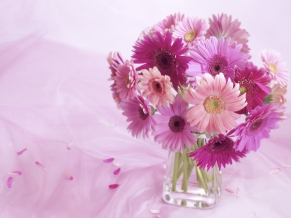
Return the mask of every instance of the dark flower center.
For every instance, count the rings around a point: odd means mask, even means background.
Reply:
[[[140,105],[139,110],[139,114],[141,119],[144,120],[149,116],[149,114],[144,112],[144,110]]]
[[[157,81],[155,81],[152,83],[152,87],[154,91],[158,93],[162,93],[163,89],[163,87],[161,83]]]
[[[212,58],[207,61],[207,65],[205,70],[213,76],[214,76],[220,73],[221,72],[225,74],[227,73],[228,69],[228,62],[225,57],[218,55],[214,55]]]
[[[181,132],[183,131],[185,124],[185,120],[181,116],[175,115],[171,117],[169,121],[168,125],[171,130],[172,131],[176,133]]]
[[[166,50],[164,49],[160,49],[155,53],[154,58],[155,65],[160,71],[169,73],[175,69],[175,55],[174,55]]]
[[[209,151],[213,153],[220,153],[230,149],[231,148],[232,148],[234,143],[233,140],[228,137],[224,136],[221,133],[219,136],[212,139],[208,141],[209,147]]]
[[[259,119],[257,120],[251,124],[250,129],[252,131],[256,130],[261,127],[263,123],[263,119]]]

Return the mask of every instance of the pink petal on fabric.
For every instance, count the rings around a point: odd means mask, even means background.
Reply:
[[[118,185],[120,184],[113,184],[109,185],[110,190],[111,189],[114,189],[120,186]]]
[[[13,177],[9,177],[7,181],[7,186],[8,188],[12,188],[13,182]]]
[[[150,211],[149,209],[150,213],[155,214],[159,214],[160,212],[160,210],[156,209],[150,209]]]
[[[289,168],[291,168],[291,165],[288,165],[281,163],[282,166]]]
[[[35,164],[44,170],[47,170],[47,168],[46,168],[40,163],[36,161]]]
[[[122,168],[120,168],[116,169],[113,173],[114,175],[118,175],[121,169]]]
[[[22,175],[22,172],[20,171],[13,171],[7,174],[13,176]]]
[[[282,170],[280,168],[276,168],[272,170],[272,172],[271,170],[269,174],[271,175],[275,173],[277,173]]]
[[[123,163],[115,162],[112,163],[112,164],[117,167],[120,167],[124,165]]]
[[[109,159],[104,159],[103,162],[106,163],[110,163],[114,161],[114,158],[107,158]]]
[[[239,187],[237,187],[236,192],[237,197],[239,197],[240,193],[240,191]]]
[[[69,180],[73,180],[73,176],[68,173],[64,172],[63,171],[64,176],[66,176]]]
[[[232,189],[228,188],[225,188],[226,191],[233,194],[235,193]]]
[[[68,142],[67,147],[68,151],[69,150],[73,147],[73,142],[74,138],[73,136],[70,142]]]
[[[19,155],[20,155],[28,149],[29,148],[24,148],[24,149],[16,153]]]
[[[98,121],[101,123],[109,127],[115,127],[116,125],[114,123],[105,121]]]

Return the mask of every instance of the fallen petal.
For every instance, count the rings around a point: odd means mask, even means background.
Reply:
[[[98,121],[101,123],[107,126],[111,127],[115,127],[115,124],[110,122],[102,121]]]
[[[17,176],[18,175],[22,175],[22,172],[20,171],[13,171],[9,173],[8,174],[8,175]]]
[[[240,191],[239,187],[237,187],[236,192],[237,197],[239,197]]]
[[[104,159],[103,162],[106,163],[110,163],[114,161],[114,158],[107,158],[109,159]]]
[[[150,209],[149,211],[153,214],[159,214],[160,212],[160,210],[156,209]]]
[[[114,175],[118,175],[121,169],[122,168],[120,168],[116,169],[113,173]]]
[[[114,189],[118,187],[120,185],[118,184],[113,184],[109,185],[110,190],[111,189]]]
[[[234,194],[235,193],[232,189],[226,188],[224,189],[229,192]]]
[[[272,170],[272,172],[271,170],[269,174],[271,175],[275,173],[277,173],[282,170],[280,168],[276,168]]]
[[[289,168],[291,168],[291,166],[289,165],[288,165],[281,163],[282,166]]]
[[[13,177],[9,177],[7,181],[7,186],[8,188],[12,188],[13,182]]]
[[[73,180],[73,175],[72,177],[69,173],[63,172],[63,173],[69,180]]]
[[[19,155],[20,155],[28,149],[29,148],[24,148],[24,149],[16,153]]]
[[[67,147],[68,151],[69,150],[73,147],[73,142],[74,138],[73,136],[70,142],[68,142]]]
[[[112,164],[117,167],[120,167],[124,165],[124,164],[116,162],[113,162]]]
[[[44,170],[47,170],[42,164],[36,161],[35,164]]]

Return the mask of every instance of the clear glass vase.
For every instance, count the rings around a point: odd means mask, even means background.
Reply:
[[[180,206],[188,207],[193,208],[205,209],[214,207],[217,203],[219,199],[220,195],[222,178],[221,177],[221,173],[216,165],[212,168],[207,171],[198,167],[195,162],[188,156],[190,152],[204,145],[206,139],[199,138],[197,141],[197,145],[193,146],[192,149],[184,148],[183,153],[179,152],[175,152],[169,151],[164,180],[163,189],[163,200],[168,203]]]

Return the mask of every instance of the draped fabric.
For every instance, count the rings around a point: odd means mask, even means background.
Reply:
[[[287,119],[280,124],[280,129],[273,131],[270,138],[262,141],[261,146],[257,152],[252,152],[239,162],[223,169],[222,195],[219,203],[213,210],[195,210],[168,205],[162,201],[161,195],[167,152],[151,138],[145,139],[135,139],[128,133],[126,119],[117,108],[112,98],[110,88],[110,72],[105,58],[110,51],[120,51],[125,57],[130,58],[132,46],[142,30],[164,18],[171,13],[179,12],[207,19],[213,14],[225,12],[240,20],[243,26],[251,35],[250,42],[251,54],[256,64],[261,64],[258,56],[260,49],[272,48],[280,52],[287,63],[291,66],[289,35],[285,24],[291,20],[287,1],[277,3],[261,1],[212,1],[196,3],[192,1],[78,1],[72,0],[54,1],[0,1],[0,214],[0,218],[29,217],[96,217],[100,218],[169,217],[173,218],[190,217],[262,217],[266,218],[283,217],[290,217],[291,187],[291,161],[290,130],[291,126],[290,91],[287,95],[286,112]],[[9,177],[13,178],[12,188],[8,188],[7,182]],[[114,158],[113,163],[104,163],[103,159]],[[110,184],[119,184],[116,189],[109,189]],[[120,173],[114,176],[113,172],[120,167]],[[15,171],[20,171],[22,175],[10,175]],[[151,210],[159,210],[158,215],[153,214]],[[239,190],[239,196],[231,192]]]

